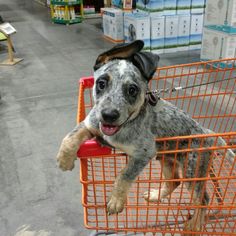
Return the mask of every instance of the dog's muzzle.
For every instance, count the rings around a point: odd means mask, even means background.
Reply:
[[[120,115],[120,113],[115,109],[103,109],[101,112],[102,120],[103,120],[100,124],[101,131],[106,135],[109,136],[115,135],[114,134],[119,131],[120,128],[121,127],[113,124],[119,119]]]

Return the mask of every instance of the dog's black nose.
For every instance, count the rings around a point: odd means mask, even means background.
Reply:
[[[115,109],[103,109],[101,112],[103,120],[106,122],[111,123],[116,121],[120,116],[119,112]]]

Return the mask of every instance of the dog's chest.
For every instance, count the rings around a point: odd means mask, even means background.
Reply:
[[[127,154],[131,156],[133,155],[135,148],[134,146],[130,144],[121,143],[115,140],[111,137],[107,136],[104,136],[104,139],[111,145],[117,149],[119,149],[126,153]],[[126,142],[128,143],[128,141]]]

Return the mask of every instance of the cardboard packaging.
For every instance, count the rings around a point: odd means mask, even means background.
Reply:
[[[163,15],[164,5],[164,0],[136,0],[136,7],[137,9],[142,11],[149,12],[150,14],[150,16],[161,16]]]
[[[123,0],[123,9],[126,10],[131,11],[133,6],[133,0]]]
[[[164,53],[164,46],[165,28],[165,17],[163,16],[159,17],[152,17],[150,18],[151,24],[151,50],[153,53],[160,54]]]
[[[178,26],[179,24],[178,33],[178,50],[181,51],[185,51],[189,50],[190,38],[190,22],[191,16],[189,15],[179,15],[179,21]]]
[[[199,13],[204,13],[205,5],[206,0],[191,0],[191,12],[192,14]]]
[[[191,17],[190,37],[190,44],[189,49],[193,50],[196,49],[201,49],[202,32],[203,28],[203,14],[192,14]]]
[[[178,15],[185,14],[190,14],[191,4],[191,0],[177,0],[177,13]]]
[[[235,58],[236,56],[236,34],[229,34],[222,32],[213,30],[206,28],[204,28],[203,33],[202,45],[201,52],[201,60],[211,60],[229,58]]]
[[[163,14],[166,15],[176,15],[177,0],[164,0],[164,10]]]
[[[178,43],[178,15],[173,15],[175,16],[165,16],[165,36],[164,49],[164,53],[168,53],[175,52],[177,51]]]
[[[131,42],[137,39],[143,40],[144,42],[144,49],[142,50],[150,51],[150,18],[149,14],[145,13],[135,12],[137,13],[125,13],[124,16],[124,30],[125,42]]]
[[[204,24],[205,26],[210,25],[225,25],[233,27],[236,27],[236,0],[231,0],[227,1],[221,0],[207,0],[206,3],[205,16],[204,20]]]
[[[122,9],[123,7],[123,0],[112,0],[111,4],[112,2],[112,6],[117,7]]]
[[[103,15],[103,28],[104,36],[105,36],[109,39],[115,42],[123,42],[124,40],[124,28],[123,30],[124,19],[122,10],[118,9],[110,8],[104,8]]]

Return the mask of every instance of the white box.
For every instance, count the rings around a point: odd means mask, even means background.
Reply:
[[[162,14],[167,15],[176,15],[177,0],[164,0],[164,13]]]
[[[207,0],[206,5],[205,13],[204,24],[205,26],[210,25],[223,25],[225,24],[232,27],[236,27],[236,0],[223,1],[221,0]]]
[[[181,51],[185,51],[189,50],[190,38],[190,22],[191,16],[189,15],[179,15],[179,20],[178,37],[178,50]]]
[[[153,53],[160,54],[164,53],[164,46],[165,28],[165,17],[163,16],[159,16],[161,17],[151,17],[150,22],[151,20],[151,50]]]
[[[201,52],[201,60],[211,60],[229,58],[235,58],[236,56],[236,35],[224,33],[224,32],[217,31],[206,28],[204,28],[203,33],[202,45]]]
[[[166,53],[175,52],[177,51],[178,43],[178,16],[176,15],[172,15],[174,16],[166,16],[165,19],[165,34],[164,51]]]
[[[103,31],[105,36],[116,42],[123,42],[124,40],[124,31],[123,26],[124,22],[124,18],[122,10],[118,9],[110,8],[104,8],[103,15]]]
[[[106,36],[110,37],[110,30],[111,32],[110,28],[111,28],[109,20],[109,16],[108,14],[103,14],[102,16],[103,30],[103,34]],[[103,12],[103,13],[105,12],[105,8]]]
[[[149,14],[145,13],[139,13],[135,12],[137,13],[125,13],[124,18],[124,30],[125,42],[131,42],[137,39],[145,41],[144,42],[144,50],[150,51],[150,18]]]
[[[191,0],[191,12],[192,14],[199,13],[204,13],[205,5],[205,1],[207,0]],[[226,0],[222,0],[224,1]]]
[[[149,12],[151,16],[161,16],[163,15],[164,5],[164,0],[136,0],[136,8],[142,11]]]
[[[191,50],[197,49],[201,49],[202,32],[203,28],[203,14],[192,14],[191,17],[190,38],[190,44],[189,49],[193,49]]]
[[[177,0],[177,14],[181,15],[182,14],[190,14],[191,4],[191,0]]]

